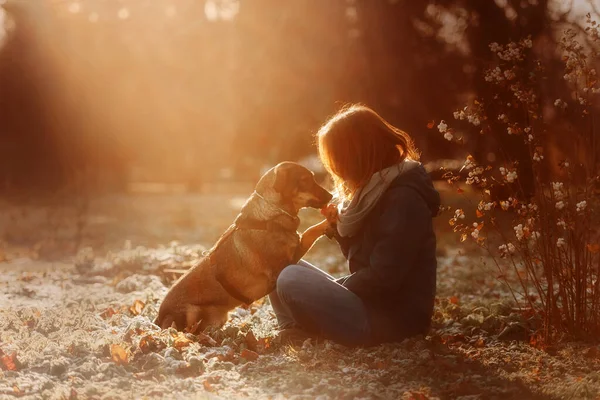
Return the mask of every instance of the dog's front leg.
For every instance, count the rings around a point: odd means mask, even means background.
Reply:
[[[298,262],[308,251],[319,238],[324,235],[329,228],[330,224],[327,220],[323,220],[323,221],[317,224],[310,227],[304,232],[300,236],[300,242],[294,256],[293,263]]]

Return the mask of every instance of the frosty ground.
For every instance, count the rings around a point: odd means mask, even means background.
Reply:
[[[388,399],[598,398],[600,391],[600,349],[592,344],[569,343],[541,349],[532,346],[527,313],[517,308],[484,254],[472,247],[463,247],[449,231],[445,215],[436,222],[439,241],[438,295],[433,326],[428,336],[409,339],[401,343],[352,350],[330,342],[316,343],[308,341],[296,348],[280,345],[275,338],[276,324],[269,301],[260,301],[247,308],[236,309],[223,329],[195,337],[170,330],[161,331],[151,323],[162,298],[179,272],[191,266],[233,220],[249,190],[240,188],[234,192],[208,195],[166,194],[103,197],[92,201],[85,217],[85,233],[79,254],[72,255],[73,225],[69,207],[1,205],[0,224],[4,240],[0,256],[0,398],[64,399],[117,398]],[[346,266],[335,244],[326,239],[319,242],[306,258],[332,274],[344,274]],[[303,227],[317,220],[318,212],[302,211]]]

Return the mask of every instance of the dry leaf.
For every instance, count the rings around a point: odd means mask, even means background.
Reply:
[[[100,314],[100,317],[104,319],[107,319],[111,317],[115,314],[118,313],[111,307],[109,307]]]
[[[135,300],[132,306],[129,307],[129,310],[131,314],[136,315],[140,315],[143,310],[144,306],[145,308],[145,304],[143,301],[139,300]]]
[[[153,336],[149,335],[146,335],[141,338],[138,346],[140,349],[142,353],[146,354],[150,352],[156,351],[159,347],[156,340]]]
[[[453,304],[458,304],[459,302],[459,300],[457,296],[453,296],[449,298],[450,303]]]
[[[206,334],[202,333],[199,333],[195,335],[197,337],[198,341],[197,341],[199,344],[212,347],[217,345],[217,343],[213,338]]]
[[[211,383],[210,383],[208,380],[208,379],[203,382],[203,386],[205,390],[206,391],[210,392],[214,392],[215,390]]]
[[[9,355],[0,350],[0,367],[4,370],[12,371],[16,371],[18,368],[17,369],[18,362],[17,357],[17,353],[15,352]]]
[[[427,127],[428,129],[432,129],[435,125],[435,121],[433,120],[432,120],[427,123]]]
[[[173,346],[175,349],[180,350],[185,347],[189,346],[192,342],[191,340],[187,338],[184,334],[180,333],[178,333],[178,335],[174,337]]]
[[[599,244],[593,243],[595,244],[587,244],[586,247],[589,252],[593,254],[598,254],[596,253],[600,252],[600,244]]]
[[[484,215],[481,211],[477,210],[476,211],[476,215],[478,218],[482,218]]]
[[[252,331],[250,330],[245,336],[245,341],[247,348],[253,351],[257,350],[258,341]]]
[[[128,356],[126,351],[121,345],[117,344],[112,344],[110,348],[110,351],[112,359],[116,364],[120,365],[124,365],[128,364]]]
[[[259,356],[257,353],[248,349],[243,349],[240,355],[240,356],[245,359],[249,361],[255,361]]]

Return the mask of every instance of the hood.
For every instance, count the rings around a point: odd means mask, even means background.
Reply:
[[[434,187],[430,177],[423,166],[420,163],[419,165],[401,174],[390,184],[390,188],[393,187],[402,186],[409,187],[416,191],[425,201],[431,211],[433,217],[438,214],[441,202],[439,193]]]

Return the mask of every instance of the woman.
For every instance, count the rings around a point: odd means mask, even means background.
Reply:
[[[317,133],[319,155],[323,164],[332,177],[339,202],[334,218],[329,218],[311,228],[321,236],[331,229],[349,263],[350,275],[336,279],[304,261],[286,267],[278,277],[276,290],[269,296],[279,323],[282,340],[297,342],[303,338],[314,336],[323,337],[348,345],[370,345],[385,342],[399,341],[410,336],[427,333],[433,310],[436,282],[436,240],[432,225],[432,217],[438,213],[440,198],[425,170],[418,161],[419,155],[408,135],[390,124],[367,106],[354,105],[339,111]]]

